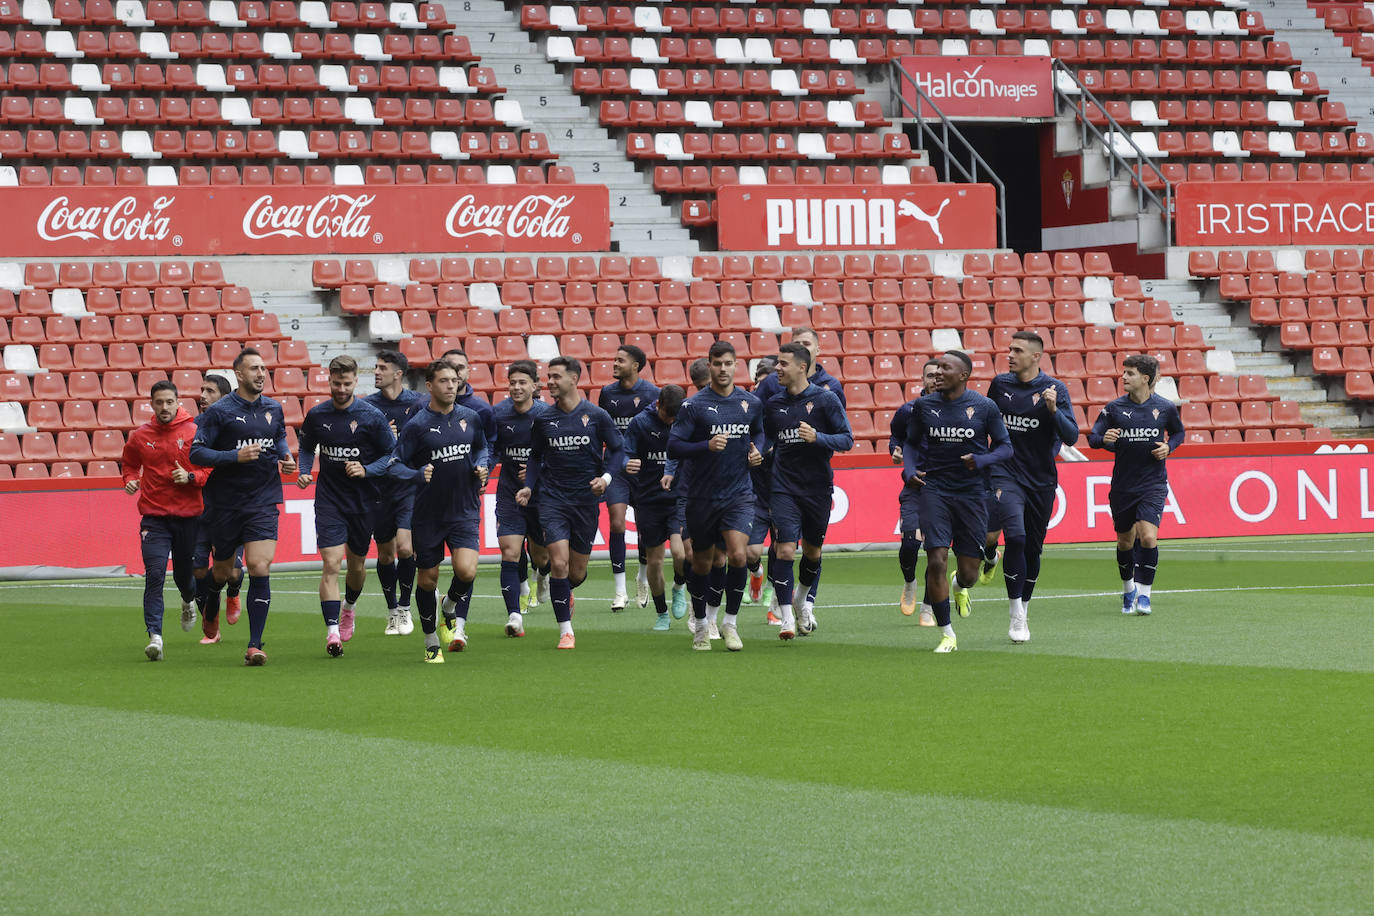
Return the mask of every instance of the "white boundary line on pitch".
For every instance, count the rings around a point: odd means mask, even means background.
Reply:
[[[1152,593],[1161,595],[1226,593],[1361,588],[1374,588],[1374,583],[1330,583],[1326,584],[1308,584],[1296,586],[1242,586],[1218,588],[1197,588],[1157,589]],[[1061,594],[1050,592],[1036,594],[1035,599],[1066,600],[1113,597],[1120,597],[1121,591],[1112,591]],[[142,590],[142,585],[135,582],[125,583],[71,583],[58,588],[89,589]],[[821,609],[850,609],[884,607],[890,606],[890,602],[823,605]],[[53,588],[51,584],[25,583],[0,583],[0,590],[12,590],[26,588]],[[317,591],[274,589],[274,594],[299,596],[318,595]],[[501,595],[473,594],[473,598],[492,600],[500,599]]]

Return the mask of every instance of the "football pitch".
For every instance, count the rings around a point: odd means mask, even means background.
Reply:
[[[610,572],[599,563],[577,595],[577,650],[555,652],[556,629],[547,605],[527,617],[527,638],[506,639],[494,566],[479,571],[466,651],[425,666],[420,634],[386,638],[377,581],[370,575],[355,637],[340,660],[326,657],[314,574],[275,574],[265,669],[242,668],[246,618],[210,648],[179,628],[171,588],[165,662],[144,659],[140,579],[0,584],[0,912],[413,912],[1180,912],[1367,913],[1374,896],[1374,565],[1374,537],[1163,542],[1152,618],[1122,617],[1111,544],[1049,548],[1030,613],[1031,643],[1010,645],[1002,578],[977,590],[954,655],[931,654],[939,633],[897,613],[901,580],[894,554],[826,554],[815,636],[781,644],[756,605],[741,612],[742,653],[693,653],[684,620],[666,634],[651,632],[652,610],[609,611]]]

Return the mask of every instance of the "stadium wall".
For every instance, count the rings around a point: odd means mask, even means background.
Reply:
[[[1161,533],[1167,538],[1334,533],[1374,533],[1374,460],[1367,442],[1344,442],[1338,446],[1323,445],[1319,454],[1292,454],[1293,446],[1281,443],[1231,447],[1223,454],[1205,455],[1205,447],[1187,446],[1187,454],[1169,460],[1171,492]],[[71,480],[6,481],[0,485],[0,525],[11,534],[0,552],[0,579],[69,577],[75,575],[141,574],[136,499],[124,493],[116,478]],[[837,458],[836,491],[828,548],[875,549],[894,547],[899,542],[897,504],[900,476],[892,465],[870,456]],[[1107,542],[1112,536],[1107,500],[1111,470],[1110,454],[1089,450],[1087,462],[1060,464],[1060,488],[1049,537],[1051,543]],[[313,521],[313,488],[286,487],[276,558],[279,565],[316,563]],[[488,492],[482,527],[483,558],[499,557],[494,532],[494,480]],[[604,546],[607,527],[604,512],[596,546]],[[627,542],[636,545],[632,525]]]

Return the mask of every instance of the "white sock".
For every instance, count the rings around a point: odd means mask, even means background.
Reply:
[[[737,627],[737,614],[730,614],[728,613],[724,615],[724,627],[735,628]]]
[[[951,594],[958,594],[967,590],[966,588],[959,584],[957,577],[951,581]]]
[[[1151,594],[1152,584],[1148,585],[1144,584],[1137,584],[1136,587],[1138,596],[1142,597],[1149,598]]]
[[[351,612],[356,610],[356,604],[345,601],[341,603],[341,610]]]
[[[943,635],[950,637],[954,637],[955,635],[952,625],[945,625],[941,627]]]
[[[441,607],[442,612],[445,618],[451,619],[455,616],[456,608],[456,603],[446,595],[442,600]]]
[[[720,620],[720,614],[721,610],[720,606],[711,606],[707,605],[707,621],[715,623],[718,627]]]
[[[1020,598],[1009,599],[1009,614],[1012,619],[1016,619],[1024,613],[1022,603]]]
[[[794,617],[793,606],[790,604],[780,606],[782,620],[785,625],[794,623]]]
[[[466,619],[461,617],[456,617],[454,620],[454,628],[456,635],[465,636],[465,627]]]
[[[647,565],[639,565],[637,573],[637,584],[646,585],[648,584],[648,580]]]
[[[1022,614],[1028,616],[1030,599],[1022,599]]]
[[[531,591],[528,579],[521,581],[519,593],[521,597],[527,597]]]
[[[1137,586],[1133,579],[1123,580],[1122,586],[1123,590],[1123,595],[1129,594],[1133,591],[1137,590]]]
[[[336,636],[340,634],[339,625],[327,625],[327,635],[332,636]]]
[[[920,609],[921,613],[926,614],[933,614],[933,607],[929,603],[921,602]]]
[[[436,648],[440,645],[437,633],[425,634],[425,642],[427,647]]]
[[[623,572],[614,572],[613,575],[614,586],[617,594],[624,593],[626,588],[626,574]]]
[[[572,634],[573,632],[571,621],[559,621],[559,628],[560,636],[565,635]]]

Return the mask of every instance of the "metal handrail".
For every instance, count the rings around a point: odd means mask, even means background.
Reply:
[[[1158,167],[1136,143],[1129,133],[1107,112],[1106,108],[1078,79],[1073,70],[1057,58],[1052,62],[1056,103],[1063,102],[1073,109],[1080,126],[1080,145],[1086,153],[1089,147],[1089,135],[1101,142],[1105,152],[1112,162],[1111,176],[1115,176],[1119,167],[1133,175],[1136,190],[1138,211],[1145,211],[1147,198],[1161,209],[1166,222],[1166,238],[1172,243],[1173,191],[1172,184]],[[1088,119],[1088,103],[1096,107],[1106,120],[1114,137],[1123,138],[1136,154],[1136,163],[1132,163],[1122,156],[1101,129]],[[1145,165],[1158,177],[1163,190],[1163,199],[1145,184]],[[1060,86],[1059,74],[1066,76],[1078,90],[1076,96]]]
[[[895,59],[891,65],[897,77],[889,83],[894,106],[915,120],[919,138],[932,142],[944,155],[944,181],[951,181],[951,162],[956,168],[965,182],[978,182],[980,165],[984,180],[989,181],[996,188],[1000,247],[1007,248],[1006,192],[1004,183],[972,145],[922,88],[913,76]],[[962,151],[968,154],[973,169],[966,167],[961,159],[955,157],[951,144],[951,137],[961,145]],[[913,105],[902,93],[903,86],[909,83],[920,99],[923,106]],[[938,118],[940,125],[939,131],[929,123],[923,108],[927,104]]]

